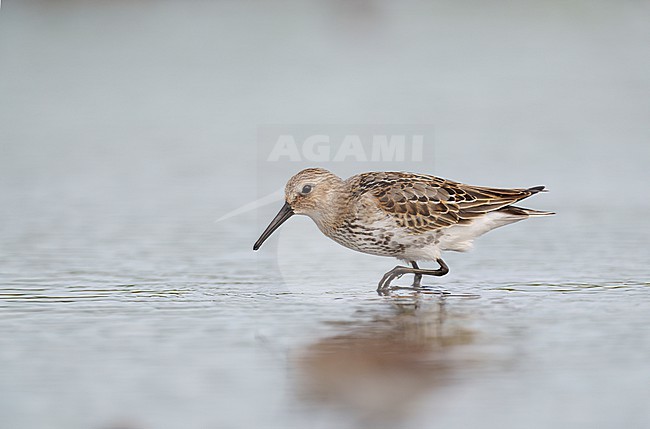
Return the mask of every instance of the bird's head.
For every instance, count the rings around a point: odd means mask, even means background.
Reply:
[[[294,214],[306,215],[318,222],[332,210],[332,199],[343,183],[339,177],[325,169],[319,168],[309,168],[299,172],[288,181],[285,187],[285,204],[254,245],[254,250],[258,249],[263,243],[277,228]]]

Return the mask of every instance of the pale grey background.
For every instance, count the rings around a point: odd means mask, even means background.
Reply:
[[[14,428],[271,428],[342,427],[646,428],[650,419],[650,333],[648,193],[650,150],[650,3],[641,1],[463,2],[317,1],[273,2],[60,1],[3,1],[0,15],[0,412],[3,426]],[[259,197],[259,182],[281,185],[295,172],[257,166],[257,131],[264,124],[431,124],[435,130],[435,162],[423,171],[470,183],[497,186],[547,185],[552,191],[526,203],[535,208],[556,210],[558,217],[518,224],[485,236],[471,254],[448,256],[452,274],[434,282],[456,293],[478,293],[479,299],[448,298],[442,310],[436,297],[393,299],[374,295],[376,280],[395,262],[352,253],[324,239],[308,219],[293,219],[256,255],[250,246],[278,208],[272,205],[215,225],[214,219]],[[337,173],[350,174],[362,166],[344,164]]]

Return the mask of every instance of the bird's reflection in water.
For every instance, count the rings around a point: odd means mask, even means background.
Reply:
[[[466,326],[468,321],[460,316],[454,317],[447,308],[448,295],[423,295],[419,293],[401,293],[385,298],[390,307],[368,320],[350,325],[345,333],[318,341],[299,353],[298,360],[300,387],[299,391],[303,397],[333,407],[347,409],[365,420],[392,422],[406,416],[421,396],[433,389],[442,386],[462,370],[473,364],[466,347],[473,343],[476,335]]]

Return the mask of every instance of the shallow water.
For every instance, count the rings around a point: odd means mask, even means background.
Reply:
[[[344,6],[278,4],[263,10],[244,3],[199,3],[188,9],[171,3],[106,6],[73,2],[3,4],[0,31],[0,58],[7,77],[0,82],[0,197],[0,426],[14,428],[377,428],[549,428],[646,428],[650,420],[650,276],[647,121],[650,67],[645,55],[649,33],[642,3],[623,13],[604,2],[598,11],[576,3],[578,17],[540,6],[478,11],[478,22],[451,3],[432,10],[421,4],[396,10],[388,3],[361,3],[355,19]],[[472,253],[446,255],[452,273],[440,279],[425,279],[431,290],[417,294],[406,289],[387,297],[376,295],[376,282],[396,261],[353,253],[325,239],[308,219],[293,218],[255,254],[251,245],[280,206],[273,204],[215,223],[215,219],[283,185],[299,166],[259,163],[255,138],[260,123],[432,123],[436,131],[434,161],[406,167],[478,184],[510,186],[548,185],[552,192],[535,196],[527,206],[559,212],[557,216],[514,224],[481,238]],[[383,166],[343,163],[331,166],[342,175]],[[430,56],[422,56],[414,40],[428,40]],[[456,36],[453,48],[438,36],[450,33]],[[396,61],[383,64],[388,52]]]

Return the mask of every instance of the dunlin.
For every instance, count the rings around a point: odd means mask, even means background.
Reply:
[[[493,229],[531,217],[550,215],[554,213],[518,207],[513,204],[543,190],[543,186],[509,189],[492,188],[467,185],[429,175],[398,172],[372,172],[356,175],[344,180],[322,168],[309,168],[298,173],[289,180],[285,188],[285,204],[254,245],[253,249],[258,250],[265,240],[284,222],[294,214],[309,216],[324,234],[345,247],[368,254],[393,257],[408,263],[412,266],[397,266],[383,276],[377,290],[381,292],[389,289],[391,281],[405,274],[414,274],[414,287],[420,287],[422,275],[443,276],[450,270],[441,257],[442,251],[466,251],[472,248],[473,240]],[[417,261],[436,261],[440,266],[436,269],[420,269]]]

